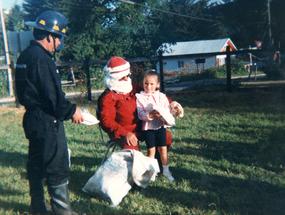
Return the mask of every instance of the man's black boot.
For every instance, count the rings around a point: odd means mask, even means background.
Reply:
[[[57,215],[77,215],[77,213],[73,211],[72,211],[69,200],[68,189],[68,184],[67,182],[65,183],[60,185],[54,186],[48,186],[49,193],[51,197],[51,205],[53,213]]]

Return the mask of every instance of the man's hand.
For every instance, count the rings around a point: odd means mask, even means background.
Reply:
[[[126,138],[127,145],[132,146],[130,145],[134,146],[137,146],[138,144],[138,140],[135,134],[131,132],[128,132],[125,138]]]
[[[83,122],[83,120],[84,120],[82,115],[81,112],[80,108],[76,107],[76,110],[72,117],[72,122],[76,124],[79,124]]]

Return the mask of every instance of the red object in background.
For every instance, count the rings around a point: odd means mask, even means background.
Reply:
[[[171,130],[167,129],[166,132],[166,144],[168,148],[171,147],[173,141],[172,134]]]

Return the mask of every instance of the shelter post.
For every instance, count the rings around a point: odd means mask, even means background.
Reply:
[[[163,70],[164,72],[163,67],[163,60],[162,51],[159,51],[159,58],[158,56],[159,64],[160,80],[161,83],[160,84],[161,91],[163,92],[165,91],[164,84],[164,75]]]
[[[87,60],[86,58],[84,64],[84,68],[86,75],[87,91],[87,95],[88,101],[92,101],[91,83],[90,78],[90,61],[88,57]]]
[[[226,83],[227,87],[227,91],[230,92],[232,91],[231,76],[231,61],[230,46],[227,46],[226,49],[226,65],[227,81]]]

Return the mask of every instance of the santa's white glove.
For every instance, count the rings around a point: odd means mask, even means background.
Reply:
[[[178,102],[174,101],[170,103],[170,111],[172,115],[176,117],[181,118],[184,116],[184,110],[183,108]]]

